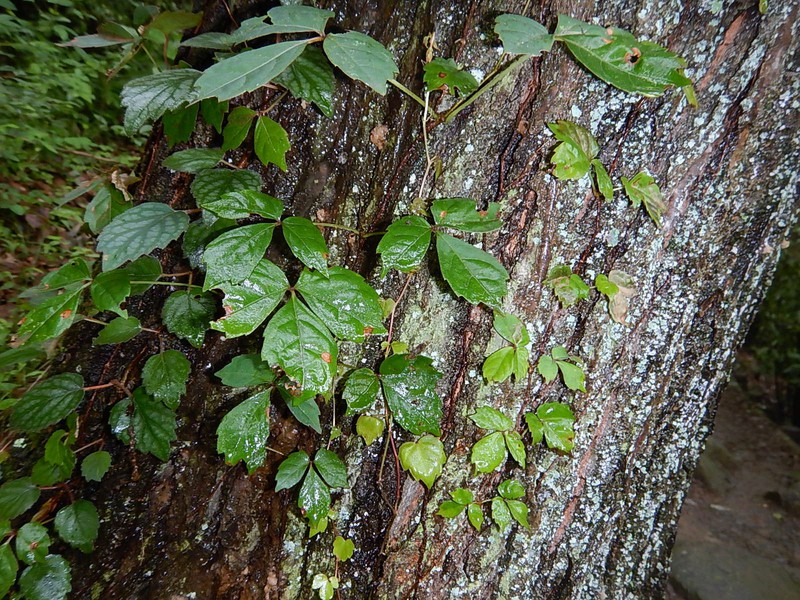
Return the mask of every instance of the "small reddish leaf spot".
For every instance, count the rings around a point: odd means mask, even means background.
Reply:
[[[322,360],[327,363],[330,363],[332,358],[330,353],[326,352],[323,352],[321,355]]]
[[[226,318],[230,316],[233,312],[233,307],[228,305],[224,305],[223,307],[225,312],[225,316],[222,318]]]
[[[363,333],[366,335],[370,335],[373,333],[374,329],[374,328],[370,326],[366,326],[365,328],[364,326]]]
[[[60,316],[63,319],[65,319],[71,316],[72,312],[72,310],[70,309],[66,309],[68,310],[63,311]]]
[[[447,211],[441,211],[439,216],[440,218],[444,218],[447,214]]]
[[[615,33],[614,32],[613,28],[610,27],[606,29],[606,33],[610,36],[611,36]]]
[[[443,72],[440,72],[438,75],[439,78],[443,79],[447,77],[447,74]]]
[[[18,321],[18,325],[21,325],[25,323],[27,319],[27,317],[23,317]]]
[[[485,218],[488,214],[488,211],[484,210],[480,210],[482,211],[478,211],[478,213],[481,218]]]

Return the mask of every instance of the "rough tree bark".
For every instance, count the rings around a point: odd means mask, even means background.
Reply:
[[[515,74],[452,121],[431,131],[433,149],[444,165],[432,196],[468,196],[502,203],[503,230],[485,236],[483,246],[500,258],[513,277],[506,308],[523,318],[533,335],[533,358],[559,343],[587,360],[588,393],[574,395],[533,375],[519,385],[483,386],[479,373],[492,339],[490,311],[459,302],[442,283],[434,260],[413,278],[399,313],[398,336],[432,357],[444,376],[439,390],[445,402],[444,442],[451,459],[430,494],[403,474],[396,483],[391,459],[382,487],[376,484],[381,448],[365,448],[345,418],[337,450],[347,458],[352,488],[336,497],[337,531],[356,541],[356,556],[341,568],[341,598],[588,598],[657,597],[663,593],[677,517],[702,445],[712,425],[718,394],[797,213],[799,23],[797,2],[778,3],[763,17],[753,1],[720,3],[692,0],[609,0],[601,2],[454,0],[320,1],[337,12],[337,25],[371,34],[391,48],[401,67],[400,81],[419,87],[424,36],[434,31],[443,54],[486,71],[497,57],[488,36],[498,12],[524,13],[552,27],[558,13],[616,24],[687,57],[701,107],[693,110],[677,90],[647,101],[615,90],[584,71],[561,49],[523,64]],[[199,351],[169,337],[164,343],[185,351],[194,364],[189,391],[180,408],[179,442],[165,465],[138,454],[138,481],[130,455],[102,426],[117,392],[97,391],[90,403],[94,427],[115,449],[115,466],[102,485],[88,484],[83,493],[97,503],[104,523],[95,553],[75,558],[75,598],[309,598],[314,573],[332,573],[331,531],[309,542],[293,491],[273,492],[277,457],[249,478],[242,466],[227,467],[215,448],[215,429],[223,414],[243,398],[225,393],[212,374],[244,348],[211,332]],[[288,173],[263,168],[248,151],[238,151],[235,163],[262,172],[269,192],[286,200],[292,212],[376,232],[409,207],[424,169],[419,107],[394,90],[382,99],[363,86],[340,81],[332,120],[295,101],[285,100],[278,115],[293,144]],[[485,403],[519,416],[544,401],[568,401],[577,414],[576,447],[570,456],[538,447],[524,476],[533,527],[477,532],[433,516],[447,492],[463,484],[486,496],[504,476],[501,472],[471,480],[467,450],[479,435],[465,415]],[[569,117],[594,131],[614,179],[648,168],[664,190],[668,208],[661,230],[620,196],[607,206],[592,195],[588,181],[558,182],[546,174],[552,142],[543,123]],[[541,283],[549,267],[564,261],[588,279],[617,267],[635,276],[640,294],[632,301],[628,327],[612,323],[598,295],[564,311]],[[64,367],[79,363],[89,385],[109,380],[157,349],[157,342],[136,339],[118,350],[84,349],[90,325],[71,336]],[[157,128],[141,164],[136,198],[190,208],[189,177],[159,167],[168,150]],[[375,278],[374,240],[329,231],[334,261]],[[281,451],[314,450],[318,437],[292,420],[282,406],[272,406],[272,446]],[[157,321],[164,292],[152,291],[130,310],[147,325]],[[203,30],[231,28],[223,2],[207,2]],[[269,2],[236,2],[237,19],[266,13]],[[388,126],[388,143],[382,151],[370,142],[370,130],[381,124]],[[395,298],[405,279],[392,273],[378,290]],[[346,359],[376,361],[378,341]],[[179,249],[162,253],[166,270],[181,267]],[[242,99],[255,108],[271,102],[268,90]],[[218,142],[213,131],[201,130],[191,143],[200,146]],[[203,67],[209,57],[193,53],[186,58]],[[397,513],[384,500],[398,498]],[[322,411],[329,424],[332,406]]]

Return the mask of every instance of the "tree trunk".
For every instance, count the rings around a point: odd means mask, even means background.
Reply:
[[[75,557],[73,591],[77,598],[310,598],[313,575],[335,572],[331,544],[336,532],[355,541],[355,557],[339,566],[341,598],[652,598],[663,594],[679,510],[737,349],[763,294],[797,211],[799,22],[797,2],[777,3],[762,17],[755,2],[729,2],[714,15],[709,2],[626,0],[591,3],[456,0],[330,1],[337,25],[371,35],[389,47],[402,68],[397,80],[419,90],[425,36],[434,31],[442,55],[487,72],[498,56],[490,41],[494,18],[499,12],[524,12],[552,29],[559,13],[621,26],[687,57],[701,107],[693,109],[676,89],[657,99],[641,99],[614,89],[585,72],[562,48],[527,62],[453,121],[431,130],[431,149],[443,163],[431,197],[467,196],[502,203],[503,230],[483,237],[483,247],[499,258],[512,276],[505,308],[521,317],[533,334],[532,360],[559,343],[586,360],[587,394],[573,394],[557,383],[546,385],[534,371],[521,383],[486,386],[480,376],[482,360],[494,347],[490,310],[460,302],[444,284],[433,259],[412,278],[398,312],[395,338],[432,357],[444,375],[438,390],[444,400],[443,442],[450,458],[431,492],[396,469],[390,449],[382,484],[377,484],[383,446],[364,446],[338,401],[336,422],[345,433],[331,447],[347,459],[351,488],[335,496],[336,528],[310,540],[293,491],[274,492],[277,455],[250,477],[242,465],[228,467],[216,450],[215,430],[223,414],[244,398],[226,391],[212,375],[245,347],[211,332],[199,351],[169,336],[163,342],[185,352],[194,364],[188,393],[179,409],[179,438],[167,463],[127,451],[103,425],[119,392],[102,389],[90,398],[93,426],[115,451],[114,468],[101,485],[88,484],[83,494],[97,503],[103,522],[95,553]],[[362,85],[338,82],[333,120],[294,100],[283,100],[278,118],[292,141],[288,173],[264,167],[246,150],[236,151],[234,163],[263,173],[267,192],[285,200],[291,213],[377,232],[410,208],[425,167],[420,107],[393,89],[383,99]],[[473,477],[468,449],[481,435],[466,417],[477,407],[488,404],[518,417],[549,400],[570,403],[577,417],[575,448],[569,456],[538,446],[524,474],[532,528],[472,530],[462,520],[446,521],[434,515],[449,491],[463,485],[485,499],[510,472]],[[609,205],[594,197],[588,179],[561,183],[548,174],[552,141],[544,122],[571,118],[594,132],[613,180],[647,169],[661,186],[668,207],[661,230],[619,193]],[[639,293],[631,302],[628,327],[612,322],[599,295],[565,310],[542,284],[549,267],[566,262],[586,280],[618,268],[634,276]],[[137,338],[118,349],[83,349],[89,326],[76,327],[65,363],[80,363],[88,385],[109,381],[157,350],[157,344]],[[170,152],[156,129],[141,166],[136,198],[190,209],[189,175],[171,173],[159,163]],[[331,261],[370,277],[384,297],[397,297],[407,277],[392,271],[384,282],[376,277],[375,239],[330,231]],[[275,405],[270,445],[280,452],[316,449],[322,439]],[[153,290],[129,310],[146,325],[157,323],[164,292]],[[223,2],[207,6],[203,30],[231,28]],[[377,364],[379,340],[346,352],[345,361]],[[237,20],[266,13],[269,2],[236,2]],[[190,145],[218,145],[218,135],[204,127]],[[369,138],[377,125],[388,127],[387,144],[381,151]],[[273,100],[267,90],[244,98],[251,107],[263,108]],[[165,270],[181,269],[180,250],[163,252]],[[203,68],[207,56],[190,54],[187,59]],[[324,422],[331,424],[333,405],[322,406]],[[396,445],[411,438],[395,431]]]

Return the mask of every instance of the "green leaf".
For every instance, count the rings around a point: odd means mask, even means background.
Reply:
[[[514,315],[495,310],[494,313],[493,327],[504,339],[515,344],[520,344],[524,345],[530,342],[530,338],[526,328],[519,318]]]
[[[174,410],[178,405],[181,397],[186,391],[186,386],[191,370],[191,364],[182,352],[170,349],[156,355],[151,356],[146,362],[142,371],[142,382],[148,394],[154,398],[163,402],[168,407]]]
[[[125,110],[124,124],[127,135],[135,135],[145,124],[154,122],[168,111],[177,109],[184,105],[195,101],[198,97],[194,88],[196,82],[201,75],[199,71],[192,69],[175,69],[161,72],[135,79],[126,83],[121,92],[121,103]]]
[[[225,115],[228,111],[229,106],[229,102],[219,102],[214,99],[206,99],[200,102],[200,112],[204,121],[215,129],[217,133],[222,133],[223,130],[222,125]]]
[[[328,21],[335,13],[328,10],[324,10],[309,6],[297,5],[287,5],[274,7],[267,13],[272,23],[269,33],[286,33],[315,32],[323,36]]]
[[[426,220],[418,216],[405,216],[391,224],[377,247],[377,252],[381,254],[382,269],[381,277],[385,276],[389,269],[395,269],[407,273],[418,269],[430,245],[431,237],[431,226]]]
[[[576,148],[587,162],[595,158],[599,151],[599,146],[593,135],[585,128],[573,122],[566,120],[559,120],[554,123],[547,123],[548,127],[553,133],[557,139]]]
[[[149,25],[149,29],[155,29],[162,32],[167,35],[171,33],[177,32],[194,27],[200,23],[202,18],[202,13],[195,13],[184,11],[164,11],[155,16]]]
[[[112,458],[109,452],[103,451],[97,451],[90,454],[84,458],[81,464],[81,472],[83,477],[88,481],[100,482],[110,467]]]
[[[210,321],[214,316],[216,311],[216,301],[211,295],[194,295],[181,291],[170,295],[165,302],[162,311],[162,319],[168,331],[187,341],[196,348],[201,347]]]
[[[283,203],[278,199],[266,194],[253,190],[244,190],[235,192],[228,192],[216,199],[205,203],[204,208],[221,217],[229,219],[242,219],[254,214],[273,220],[279,220],[284,210]]]
[[[159,280],[162,274],[162,270],[160,262],[151,256],[145,255],[129,263],[124,269],[131,283],[130,296],[134,296],[142,294],[152,287],[153,283]]]
[[[595,286],[598,291],[610,298],[619,293],[619,287],[608,279],[606,275],[602,274],[598,274],[595,279]]]
[[[507,505],[505,500],[499,497],[492,498],[491,504],[492,518],[498,526],[501,531],[505,530],[512,520],[512,516]]]
[[[508,346],[496,351],[487,357],[483,365],[482,370],[483,377],[490,383],[504,381],[510,377],[514,371],[517,360],[516,356],[517,352],[514,347]]]
[[[341,536],[337,536],[334,541],[333,548],[333,553],[338,560],[343,562],[348,560],[353,556],[355,547],[353,540],[345,539]]]
[[[69,544],[85,553],[91,552],[99,530],[99,518],[95,506],[87,500],[77,500],[76,502],[59,510],[55,517],[54,526],[59,536]]]
[[[43,277],[39,287],[45,290],[54,290],[68,287],[76,283],[82,283],[92,279],[88,264],[83,258],[78,257],[69,261],[55,271],[49,273]]]
[[[311,309],[339,339],[361,342],[371,334],[381,334],[387,332],[383,326],[383,313],[378,294],[359,274],[341,267],[331,267],[327,277],[320,272],[304,270],[295,286]]]
[[[43,562],[48,554],[49,547],[51,543],[47,528],[36,522],[30,522],[18,529],[15,541],[16,547],[16,553],[19,559],[29,565],[39,562]],[[3,586],[0,584],[0,594],[3,594]],[[2,572],[2,567],[0,567],[0,572]]]
[[[260,161],[266,166],[272,163],[279,167],[282,171],[286,172],[287,168],[285,155],[291,147],[288,137],[288,135],[281,125],[266,116],[260,116],[256,122],[254,136],[254,150]]]
[[[55,465],[42,458],[32,465],[31,478],[35,485],[47,487],[68,480],[71,476],[74,465],[70,466]]]
[[[164,461],[168,460],[170,452],[170,443],[178,438],[175,433],[176,425],[176,418],[175,413],[161,402],[152,398],[146,394],[143,388],[137,388],[133,395],[134,412],[132,422],[137,450],[151,454]]]
[[[32,507],[38,499],[40,495],[40,490],[33,482],[30,477],[24,477],[5,482],[0,487],[0,520],[11,520],[22,514]]]
[[[387,82],[400,72],[391,53],[382,45],[371,37],[358,32],[351,31],[343,34],[328,34],[323,43],[323,48],[329,60],[349,77],[363,82],[380,94],[385,96],[387,88]]]
[[[569,389],[586,392],[585,385],[585,375],[582,369],[578,366],[565,361],[558,360],[556,362],[561,373],[565,384]]]
[[[677,55],[654,43],[638,40],[627,31],[616,28],[607,28],[582,22],[560,14],[554,36],[556,40],[563,41],[577,60],[599,78],[624,91],[651,97],[660,95],[671,85],[681,87],[691,85],[691,81],[682,74],[687,63]]]
[[[324,448],[320,448],[316,453],[314,457],[314,465],[328,486],[335,488],[349,488],[346,465],[335,453]]]
[[[71,589],[71,576],[69,563],[59,555],[49,555],[41,562],[27,568],[19,578],[19,589],[27,600],[65,600]]]
[[[425,434],[416,442],[407,442],[401,445],[399,452],[399,459],[402,467],[410,473],[415,480],[422,481],[430,490],[436,478],[441,475],[443,466],[447,459],[442,443],[438,438]]]
[[[189,218],[184,212],[174,210],[166,204],[154,202],[147,202],[134,207],[117,216],[106,226],[98,237],[97,250],[103,254],[103,270],[108,271],[114,269],[129,260],[133,260],[158,248],[163,248],[178,237],[188,228]]]
[[[67,287],[58,295],[44,301],[25,315],[18,330],[18,337],[28,344],[47,340],[59,336],[71,326],[76,318],[82,292],[87,284],[74,284]]]
[[[266,259],[262,259],[257,263],[253,272],[240,283],[220,283],[217,287],[226,293],[222,303],[225,315],[219,319],[210,323],[211,328],[225,333],[227,339],[250,334],[261,324],[278,305],[289,288],[289,284],[282,270]]]
[[[67,432],[63,430],[57,430],[51,434],[45,445],[44,460],[51,464],[63,467],[68,476],[71,475],[76,463],[76,456],[69,446],[72,442],[69,437]]]
[[[195,174],[204,169],[210,169],[216,166],[222,159],[225,151],[220,148],[192,148],[174,153],[162,161],[162,166],[171,169],[175,171]]]
[[[16,581],[18,569],[18,564],[10,545],[10,541],[0,545],[0,598],[4,598]],[[19,536],[16,541],[19,545]]]
[[[206,209],[208,204],[212,204],[217,201],[226,193],[250,190],[259,191],[263,185],[260,175],[247,169],[234,170],[226,169],[207,169],[199,172],[195,177],[191,185],[191,191],[199,206]]]
[[[214,375],[221,379],[222,383],[227,386],[234,387],[250,387],[273,382],[275,378],[275,374],[266,363],[263,362],[258,354],[247,354],[234,357],[231,362],[222,369],[216,372]]]
[[[257,224],[241,226],[221,234],[213,241],[207,245],[203,256],[203,260],[207,267],[206,278],[204,284],[204,291],[221,285],[226,282],[238,283],[244,282],[260,264],[263,268],[260,277],[269,277],[272,270],[264,259],[264,254],[271,241],[275,225],[274,223],[259,223]],[[236,257],[235,261],[230,259]]]
[[[590,289],[580,277],[572,272],[570,267],[563,264],[559,264],[550,269],[547,276],[544,281],[544,285],[551,288],[556,295],[562,307],[569,307],[580,301],[588,298]]]
[[[508,274],[504,267],[491,255],[463,241],[442,233],[437,233],[437,252],[442,275],[456,294],[473,304],[485,304],[491,307],[498,307],[507,291]]]
[[[500,411],[488,406],[482,406],[477,409],[474,414],[468,416],[478,427],[492,431],[507,431],[513,429],[514,425],[514,421]]]
[[[225,152],[239,147],[247,136],[252,123],[257,113],[251,109],[245,106],[240,106],[233,109],[229,115],[223,131],[223,143],[222,148]]]
[[[496,18],[494,30],[502,41],[504,51],[511,54],[520,54],[532,56],[538,56],[542,53],[551,51],[554,39],[543,25],[531,19],[516,14],[502,14]]]
[[[247,51],[222,60],[205,70],[195,83],[195,87],[198,99],[215,97],[221,100],[227,100],[255,90],[265,85],[282,72],[303,52],[308,40],[292,40],[273,44],[254,50]]]
[[[312,582],[312,589],[317,590],[318,596],[321,600],[330,600],[334,597],[335,591],[339,586],[339,582],[337,577],[333,576],[330,577],[321,573],[316,573]]]
[[[521,525],[527,529],[531,529],[528,521],[528,508],[525,503],[517,500],[504,500],[512,517]]]
[[[163,130],[170,149],[177,144],[186,142],[190,140],[195,129],[199,105],[196,103],[189,106],[166,112],[162,118]]]
[[[289,378],[296,382],[302,390],[326,394],[331,388],[336,369],[338,349],[336,344],[323,322],[293,296],[271,319],[264,332],[264,343],[261,356],[269,365],[281,367]]]
[[[474,495],[470,490],[463,488],[458,488],[450,493],[450,494],[454,501],[460,504],[466,505],[474,501]]]
[[[558,366],[551,356],[547,355],[542,355],[537,364],[537,370],[544,379],[546,384],[551,382],[558,376]]]
[[[525,489],[518,481],[509,479],[502,482],[498,487],[498,493],[505,499],[517,499],[523,497],[525,494]]]
[[[554,402],[543,404],[537,408],[536,415],[541,423],[542,431],[548,446],[564,452],[570,452],[574,445],[574,432],[573,427],[575,420],[574,414],[566,404]]]
[[[290,411],[297,420],[302,424],[310,427],[319,434],[321,433],[320,414],[319,406],[317,404],[314,395],[298,403],[289,393],[282,388],[278,389],[284,398]],[[310,395],[314,392],[308,392]]]
[[[496,217],[499,210],[499,203],[490,202],[486,211],[476,211],[475,201],[467,198],[447,198],[435,200],[430,208],[436,225],[450,227],[465,232],[486,232],[498,230],[502,227],[502,222]]]
[[[319,523],[322,519],[327,517],[331,501],[329,488],[323,481],[313,468],[309,468],[299,492],[298,505],[304,515],[310,523],[315,524]]]
[[[329,62],[320,48],[309,45],[297,59],[282,73],[274,79],[274,83],[278,84],[290,91],[293,96],[315,104],[326,117],[333,117],[333,97],[335,86],[335,80],[333,71]]]
[[[575,146],[566,142],[562,142],[555,148],[551,158],[551,163],[555,167],[553,172],[556,177],[561,180],[575,180],[580,179],[586,175],[589,171],[591,163],[579,149]]]
[[[302,217],[288,217],[282,221],[283,236],[295,256],[308,267],[315,269],[327,275],[327,259],[330,251],[318,227],[309,220]]]
[[[476,503],[470,503],[467,508],[467,514],[470,524],[474,527],[476,531],[480,531],[483,525],[484,521],[484,517],[483,510],[480,504]]]
[[[454,518],[463,512],[466,506],[457,502],[448,500],[441,503],[439,509],[436,514],[445,518],[449,519]]]
[[[104,327],[100,331],[98,335],[93,341],[93,345],[116,344],[127,342],[141,332],[142,328],[139,320],[134,317],[125,318],[121,317],[117,317],[111,321]]]
[[[385,426],[385,424],[383,420],[376,417],[365,415],[361,415],[356,422],[356,433],[361,436],[367,446],[371,445],[374,441],[382,436]]]
[[[660,190],[653,177],[644,172],[639,172],[630,180],[625,177],[620,178],[626,193],[630,199],[634,207],[638,208],[640,204],[644,204],[646,211],[658,228],[661,227],[661,218],[667,208]]]
[[[503,462],[507,455],[504,437],[502,432],[496,432],[488,435],[481,439],[473,445],[470,460],[475,466],[478,473],[488,473],[494,471]]]
[[[275,491],[278,492],[284,489],[288,489],[299,483],[308,468],[310,460],[308,454],[302,451],[297,451],[288,455],[280,464],[276,476],[276,484]]]
[[[109,425],[113,433],[126,445],[130,443],[131,420],[130,413],[131,401],[128,397],[116,403],[112,408],[109,415]]]
[[[38,431],[62,420],[78,406],[84,397],[84,381],[81,375],[74,373],[66,373],[51,377],[38,384],[25,394],[14,407],[10,420],[11,427],[23,431]]]
[[[188,229],[183,239],[182,246],[184,256],[188,259],[190,266],[195,269],[201,266],[203,254],[207,245],[221,233],[227,231],[231,230],[237,226],[236,222],[228,219],[217,219],[209,214],[210,218],[204,218],[190,224]]]
[[[377,376],[370,368],[360,368],[352,372],[346,381],[342,396],[347,403],[347,414],[351,414],[361,412],[371,407],[374,403],[380,391],[380,384]]]
[[[603,165],[598,159],[594,159],[591,164],[594,170],[595,180],[597,189],[607,203],[613,201],[613,184],[607,171]]]
[[[509,431],[504,433],[504,436],[507,449],[516,462],[524,469],[526,465],[526,454],[523,442],[522,442],[520,434],[515,431]]]
[[[269,437],[270,427],[268,411],[270,391],[264,391],[256,394],[241,403],[230,411],[224,416],[217,429],[217,452],[225,455],[226,463],[235,464],[241,460],[245,461],[249,475],[264,464],[266,456],[266,444]]]
[[[132,202],[126,200],[121,192],[112,186],[107,184],[101,187],[86,207],[83,218],[92,232],[96,234],[102,230],[111,220],[133,206]]]
[[[455,95],[456,89],[463,96],[468,96],[477,89],[479,83],[471,73],[462,69],[453,59],[437,58],[424,65],[424,71],[423,80],[428,91],[433,91],[445,87],[450,94]]]
[[[395,354],[384,360],[380,366],[381,380],[385,397],[395,420],[401,427],[414,434],[430,433],[436,435],[440,435],[440,423],[442,416],[442,401],[435,389],[438,381],[442,376],[432,365],[432,359],[422,355],[409,359],[409,355]]]
[[[523,347],[519,347],[515,349],[513,357],[513,373],[517,383],[527,376],[529,369],[529,351]]]
[[[129,276],[128,272],[124,269],[115,269],[97,275],[91,285],[90,291],[93,302],[96,308],[101,311],[112,311],[123,317],[127,318],[127,311],[120,308],[121,303],[130,295],[131,288]]]

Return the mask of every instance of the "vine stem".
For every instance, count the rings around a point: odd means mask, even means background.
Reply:
[[[482,84],[476,91],[461,102],[452,107],[445,115],[445,122],[450,122],[463,110],[472,104],[481,96],[498,84],[506,77],[515,66],[529,58],[527,55],[523,55],[511,61],[506,67],[494,72],[487,77]]]
[[[257,113],[258,117],[264,116],[270,113],[286,96],[288,92],[286,90],[280,94],[276,100],[269,105],[266,109]]]
[[[422,198],[433,161],[430,154],[427,123],[428,125],[429,104],[430,92],[426,92],[425,95],[424,109],[422,119],[422,128],[424,147],[426,158],[426,168],[419,188],[418,197]]]
[[[421,99],[418,95],[413,92],[408,88],[396,80],[394,79],[389,79],[388,82],[397,88],[419,104],[424,107],[426,107],[426,102]]]
[[[98,444],[102,444],[104,440],[101,438],[87,444],[79,448],[74,451],[76,454],[86,449],[96,445]]]
[[[385,352],[385,357],[388,357],[391,345],[393,334],[396,309],[406,292],[413,277],[414,273],[409,273],[401,291],[390,313],[390,323],[387,338],[387,344]]]
[[[315,226],[345,230],[362,236],[366,235],[361,232],[361,231],[351,227],[344,225],[326,222],[314,222]]]

